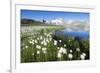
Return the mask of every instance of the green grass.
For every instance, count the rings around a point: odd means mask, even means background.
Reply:
[[[53,35],[52,37],[53,32],[59,30],[63,29],[64,28],[60,26],[56,27],[58,26],[39,26],[27,27],[29,26],[25,27],[24,26],[22,27],[21,28],[21,63],[36,62],[40,62],[55,61],[62,61],[77,60],[85,60],[89,59],[89,40],[82,40],[81,42],[83,46],[80,46],[78,41],[74,40],[74,38],[63,38],[63,36],[59,38],[61,38],[62,39],[58,40],[53,39]],[[58,42],[59,40],[59,44]]]

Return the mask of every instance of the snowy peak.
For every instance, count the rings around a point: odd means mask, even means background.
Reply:
[[[64,23],[64,22],[63,18],[56,18],[58,19],[54,19],[46,22],[46,23],[56,25],[63,25]]]

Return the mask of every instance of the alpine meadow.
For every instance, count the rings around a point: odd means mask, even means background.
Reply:
[[[89,13],[79,12],[70,12],[52,11],[34,10],[28,10],[22,9],[20,15],[20,38],[21,44],[20,48],[21,58],[21,63],[25,63],[42,62],[50,62],[59,61],[63,61],[84,60],[89,60],[90,58],[90,47],[89,39],[90,41],[89,28]]]

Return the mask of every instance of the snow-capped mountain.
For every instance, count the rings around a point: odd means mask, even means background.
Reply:
[[[56,25],[63,25],[64,23],[64,22],[63,18],[56,18],[58,19],[49,20],[51,21],[46,21],[47,24]]]

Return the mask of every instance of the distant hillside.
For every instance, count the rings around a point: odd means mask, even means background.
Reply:
[[[21,19],[21,26],[59,26],[57,25],[62,26],[63,22],[57,21],[51,22],[47,22],[47,21],[43,19],[42,21],[37,21],[33,19],[30,19],[25,18]]]
[[[24,18],[25,19],[21,19],[21,26],[25,26],[34,25],[40,25],[44,23],[42,22],[31,19],[28,19]]]

